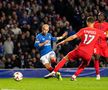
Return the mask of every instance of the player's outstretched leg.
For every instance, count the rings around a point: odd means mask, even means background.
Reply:
[[[58,80],[62,80],[61,73],[59,72],[54,72],[54,71],[44,76],[45,79],[52,78],[50,77],[55,77],[56,76]]]
[[[55,72],[52,72],[44,76],[45,79],[47,79],[55,76]]]
[[[78,68],[74,75],[72,75],[71,79],[72,81],[76,81],[76,77],[81,73],[88,64],[90,62],[86,61],[82,61],[82,62]]]
[[[54,71],[44,76],[44,78],[49,78],[56,74],[59,69],[64,66],[64,65],[67,61],[64,57],[56,66],[54,70],[52,70]],[[57,75],[62,76],[60,74]]]
[[[99,60],[94,60],[94,65],[96,72],[96,80],[100,80],[100,76],[99,67]]]

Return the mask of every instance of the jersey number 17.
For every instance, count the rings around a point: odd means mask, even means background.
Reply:
[[[94,35],[85,34],[84,44],[90,44],[93,40],[95,37]]]

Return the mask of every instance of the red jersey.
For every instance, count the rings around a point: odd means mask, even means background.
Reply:
[[[87,54],[91,57],[93,53],[94,47],[96,43],[99,38],[105,39],[106,37],[103,31],[101,31],[95,28],[87,27],[86,28],[82,28],[78,33],[76,33],[78,37],[81,37],[81,41],[79,45],[78,50],[80,50]]]
[[[107,22],[103,22],[101,23],[97,21],[96,21],[94,25],[94,27],[100,30],[105,32],[108,31],[108,23]],[[101,47],[107,47],[107,40],[105,39],[100,39],[98,43],[98,45],[99,43]]]
[[[108,31],[108,23],[107,22],[103,22],[101,23],[97,21],[96,21],[94,25],[94,27],[105,32]]]

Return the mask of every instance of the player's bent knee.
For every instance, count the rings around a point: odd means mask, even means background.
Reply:
[[[69,59],[67,54],[64,58],[68,61]]]
[[[47,67],[47,69],[51,67],[52,66],[48,63],[45,63],[44,65],[46,69]]]
[[[52,64],[54,62],[56,62],[56,58],[54,57],[52,57],[51,60]]]

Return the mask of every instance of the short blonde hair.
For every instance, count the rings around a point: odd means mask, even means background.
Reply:
[[[44,24],[43,23],[42,28],[47,28],[45,27],[49,28],[49,25],[48,24]]]

